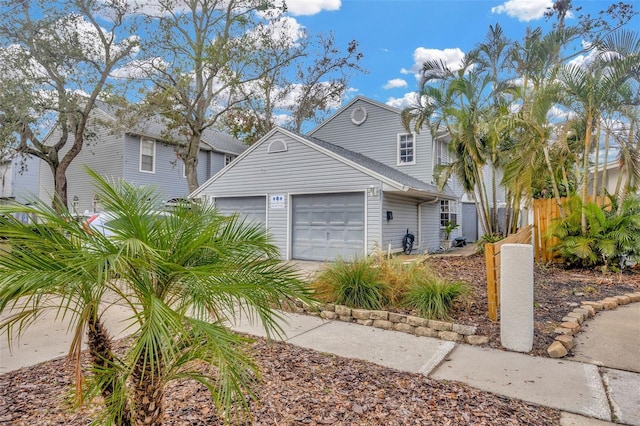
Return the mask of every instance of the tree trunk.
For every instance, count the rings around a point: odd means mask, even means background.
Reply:
[[[564,219],[565,215],[564,209],[563,209],[560,195],[556,179],[555,178],[555,174],[553,170],[547,146],[546,145],[543,149],[546,164],[549,172],[552,185],[552,189],[556,202],[558,206],[561,218]]]
[[[113,352],[112,343],[111,339],[106,329],[100,320],[92,314],[89,319],[87,332],[88,338],[87,343],[91,357],[93,366],[102,384],[101,394],[105,400],[105,404],[109,405],[118,379],[115,367],[116,357]],[[119,418],[116,419],[116,424],[123,426],[131,426],[131,415],[130,408],[127,404],[123,409]]]
[[[583,170],[582,183],[581,200],[582,204],[581,221],[581,229],[582,235],[586,235],[587,231],[587,220],[584,208],[588,200],[588,159],[591,143],[591,133],[593,116],[591,112],[588,112],[586,119],[586,123],[585,140],[583,156]]]
[[[132,373],[134,415],[135,421],[135,425],[142,426],[161,426],[163,422],[164,412],[164,387],[162,379],[162,361],[159,354],[158,358],[150,359],[145,358],[139,359]]]
[[[189,193],[191,193],[197,189],[199,185],[198,181],[197,168],[199,149],[201,138],[201,134],[196,133],[191,136],[187,146],[184,151],[185,173],[187,180]]]

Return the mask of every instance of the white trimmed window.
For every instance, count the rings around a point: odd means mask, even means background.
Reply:
[[[236,157],[236,156],[229,154],[225,154],[224,161],[224,165],[226,166],[232,162]]]
[[[415,164],[415,139],[414,134],[398,134],[397,141],[397,161],[398,165],[402,165]]]
[[[457,209],[456,202],[451,200],[440,200],[440,227],[443,228],[445,227],[447,222],[451,221],[457,225]]]
[[[437,140],[434,142],[435,146],[435,164],[436,166],[440,165],[444,165],[448,163],[447,146],[443,141]]]
[[[147,173],[155,173],[155,164],[156,144],[155,140],[142,138],[140,140],[140,171]]]

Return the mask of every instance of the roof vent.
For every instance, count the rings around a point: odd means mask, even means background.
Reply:
[[[268,153],[272,153],[283,152],[287,151],[288,149],[287,145],[284,140],[281,139],[277,139],[272,141],[269,145],[268,149]]]

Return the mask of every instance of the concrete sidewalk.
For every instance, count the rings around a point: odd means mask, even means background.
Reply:
[[[640,374],[568,360],[557,360],[498,350],[489,349],[337,321],[330,321],[307,315],[285,314],[281,323],[285,335],[279,339],[294,345],[340,356],[364,360],[403,371],[424,374],[434,379],[458,381],[483,390],[533,403],[562,410],[562,424],[566,426],[606,424],[614,419],[622,423],[640,426]],[[64,355],[70,343],[65,324],[52,321],[40,321],[37,329],[31,329],[9,353],[5,335],[0,342],[0,374]],[[262,326],[241,318],[231,326],[235,331],[257,336],[266,336]],[[114,308],[109,314],[109,321],[125,333],[128,314],[125,310]]]
[[[286,337],[281,340],[295,345],[345,357],[360,359],[403,371],[423,374],[438,380],[458,381],[486,391],[557,409],[563,412],[562,424],[566,426],[579,425],[600,425],[616,420],[624,424],[640,426],[640,374],[631,372],[599,367],[593,364],[531,356],[527,354],[478,347],[338,321],[330,321],[304,315],[286,314],[286,322],[282,323]],[[265,333],[259,324],[252,324],[242,319],[230,326],[238,332],[264,337]]]

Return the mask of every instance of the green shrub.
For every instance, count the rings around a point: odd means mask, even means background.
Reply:
[[[624,201],[619,210],[615,199],[610,199],[611,203],[604,206],[594,202],[588,202],[583,206],[578,197],[572,198],[567,205],[568,215],[563,219],[553,222],[550,228],[550,236],[557,238],[557,242],[551,249],[559,254],[569,265],[588,267],[601,265],[605,267],[624,267],[627,260],[631,260],[640,256],[640,197],[632,195]],[[587,230],[583,234],[581,224],[581,214],[583,210],[587,220]]]
[[[380,309],[387,303],[387,295],[388,285],[381,278],[380,269],[376,268],[372,260],[368,259],[359,259],[349,262],[339,259],[325,270],[319,277],[315,285],[318,296],[321,300],[330,301],[354,308],[369,309],[375,310]]]
[[[469,294],[470,290],[468,286],[463,282],[459,281],[450,281],[438,276],[434,276],[424,281],[416,283],[410,286],[404,297],[404,305],[417,311],[421,316],[431,319],[448,319],[450,311],[455,300],[460,297]]]

